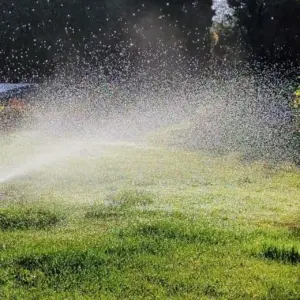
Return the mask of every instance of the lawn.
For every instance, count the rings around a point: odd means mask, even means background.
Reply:
[[[60,155],[60,160],[50,159],[48,164],[25,169],[29,173],[0,184],[0,299],[300,299],[300,172],[295,166],[285,163],[276,164],[263,161],[245,161],[238,153],[219,155],[206,152],[192,152],[141,145],[116,143],[112,144],[99,142],[80,149],[76,155]],[[2,168],[6,169],[13,164],[27,164],[29,154],[44,150],[46,146],[37,146],[39,141],[32,142],[28,137],[18,138],[1,139],[0,159]]]

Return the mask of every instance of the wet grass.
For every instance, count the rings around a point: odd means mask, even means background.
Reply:
[[[58,214],[48,210],[42,209],[22,208],[18,208],[13,207],[9,208],[0,209],[0,230],[15,230],[38,229],[44,229],[53,226],[57,225],[62,219]]]
[[[131,212],[138,207],[144,207],[153,203],[154,202],[151,194],[140,191],[134,190],[121,190],[114,194],[107,196],[105,203],[93,205],[85,214],[85,218],[114,218],[123,216],[127,216]]]
[[[238,153],[227,156],[152,148],[148,149],[120,146],[104,146],[101,154],[70,160],[0,186],[1,203],[0,211],[0,299],[296,299],[300,299],[299,270],[300,257],[299,218],[300,173],[294,166],[286,164],[270,165],[264,162],[242,162]]]

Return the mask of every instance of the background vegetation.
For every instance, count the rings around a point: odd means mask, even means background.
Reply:
[[[277,118],[276,133],[272,132],[270,136],[289,149],[285,152],[296,152],[299,142],[299,109],[292,109],[293,94],[297,87],[297,77],[299,68],[300,4],[298,0],[259,1],[255,0],[231,0],[227,2],[231,10],[224,11],[221,18],[215,19],[211,0],[193,1],[138,1],[132,0],[107,2],[90,0],[86,1],[13,1],[3,0],[0,5],[2,12],[0,35],[0,81],[46,81],[60,73],[60,78],[71,77],[69,84],[85,82],[87,86],[93,77],[98,78],[104,75],[109,82],[126,83],[136,91],[143,85],[147,93],[152,89],[176,89],[178,84],[195,77],[198,82],[207,77],[208,85],[213,85],[212,81],[217,82],[218,88],[214,87],[215,97],[208,102],[214,102],[211,109],[218,111],[214,106],[220,97],[237,98],[251,109],[259,102],[260,107],[270,106],[270,112],[276,105],[282,112],[272,117]],[[193,127],[189,132],[197,132],[201,137],[202,123],[198,125],[196,120],[203,117],[195,114]],[[273,124],[269,125],[262,124],[260,131],[268,135]],[[236,78],[239,94],[235,93],[230,85]],[[251,86],[240,86],[246,73]],[[228,84],[233,94],[224,94],[222,89]],[[244,130],[244,140],[251,139],[251,132]],[[119,106],[110,100],[107,106]],[[193,86],[189,86],[186,94],[193,90]],[[254,108],[255,114],[260,114],[259,109]],[[151,81],[156,82],[154,87]],[[287,116],[284,120],[282,114]]]
[[[28,80],[40,80],[64,68],[81,68],[97,69],[104,68],[104,73],[109,77],[124,74],[128,76],[137,69],[137,60],[144,70],[150,67],[145,61],[151,60],[151,66],[156,68],[177,63],[178,68],[183,62],[178,55],[200,57],[204,58],[209,52],[209,29],[212,23],[213,12],[211,8],[212,0],[207,0],[199,2],[187,1],[142,1],[129,0],[123,1],[103,1],[87,0],[75,1],[71,0],[65,1],[56,0],[46,1],[13,1],[5,0],[0,3],[0,8],[3,12],[1,20],[0,41],[0,75],[2,79],[13,81]]]
[[[212,26],[214,13],[211,0],[193,1],[138,1],[131,0],[121,1],[61,1],[57,0],[45,1],[14,1],[2,0],[0,6],[2,12],[0,36],[0,55],[1,79],[13,81],[28,80],[40,80],[51,75],[62,67],[76,68],[84,65],[97,68],[103,66],[107,75],[125,73],[129,76],[141,63],[144,69],[150,66],[145,62],[151,58],[152,66],[158,68],[163,62],[169,66],[177,64],[178,70],[192,58],[191,69],[193,65],[210,66],[216,58],[208,59],[211,54],[211,46],[216,43],[211,41],[210,30]],[[298,0],[261,1],[257,0],[229,0],[229,5],[234,10],[222,12],[223,17],[212,27],[218,31],[218,43],[213,55],[223,58],[231,54],[231,60],[247,61],[260,70],[267,66],[285,73],[294,75],[299,64],[299,19],[300,5]],[[224,59],[218,59],[224,65]]]

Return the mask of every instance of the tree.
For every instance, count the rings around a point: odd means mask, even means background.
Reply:
[[[236,18],[236,26],[240,29],[243,45],[247,49],[248,57],[250,61],[260,62],[272,66],[276,65],[280,68],[283,66],[298,66],[300,55],[300,0],[229,0],[229,4],[234,10],[234,14]]]
[[[165,55],[164,59],[182,55],[190,55],[197,56],[205,62],[204,56],[209,52],[209,29],[211,25],[213,12],[211,6],[212,0],[193,1],[173,0],[168,2],[160,0],[146,0],[142,2],[135,0],[98,1],[94,0],[42,0],[38,1],[22,0],[2,0],[0,4],[1,15],[0,44],[0,76],[2,80],[12,80],[17,81],[51,75],[57,66],[65,64],[78,65],[88,64],[93,65],[109,65],[113,68],[120,68],[123,62],[129,61],[152,52],[159,56],[167,51],[169,55]]]

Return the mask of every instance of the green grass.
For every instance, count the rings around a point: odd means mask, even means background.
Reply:
[[[21,208],[15,208],[14,207],[10,208],[0,209],[0,229],[3,230],[39,229],[44,229],[48,227],[56,225],[60,220],[60,216],[48,210],[39,209]]]
[[[0,299],[300,299],[300,239],[300,171],[291,164],[271,165],[263,161],[245,162],[238,153],[226,155],[120,145],[106,146],[99,151],[86,156],[70,158],[1,185],[0,194]],[[6,140],[0,151],[0,155],[7,164],[12,163],[13,146]],[[22,156],[20,148],[15,150]]]

